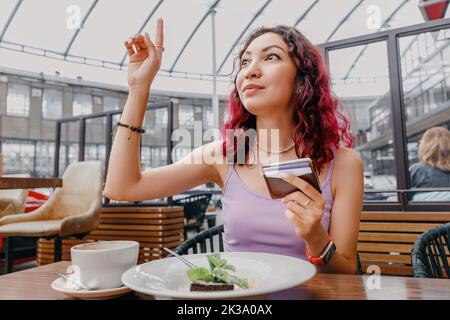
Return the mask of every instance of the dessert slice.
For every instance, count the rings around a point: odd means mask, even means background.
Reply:
[[[196,282],[192,282],[190,286],[190,291],[229,291],[234,290],[234,284],[220,283],[216,283]]]
[[[250,288],[246,279],[241,279],[228,273],[235,270],[234,266],[227,264],[226,259],[221,259],[220,254],[217,253],[207,256],[210,270],[204,267],[198,268],[192,268],[187,271],[188,276],[191,282],[190,287],[190,291],[228,291],[235,290],[235,285],[241,288],[246,289]]]

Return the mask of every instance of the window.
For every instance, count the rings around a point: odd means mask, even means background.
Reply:
[[[141,166],[142,170],[148,170],[152,168],[155,168],[163,166],[167,164],[167,147],[155,146],[142,146],[141,151]]]
[[[450,29],[445,29],[438,31],[421,33],[416,35],[406,36],[399,39],[401,58],[402,89],[405,102],[403,108],[408,116],[406,121],[408,164],[410,188],[450,188],[445,178],[446,174],[439,169],[430,169],[435,167],[439,168],[443,166],[443,154],[439,149],[439,144],[431,138],[425,143],[422,139],[425,132],[431,128],[446,127],[450,120],[447,112],[450,105],[450,97],[446,93],[450,89],[448,61],[450,60],[450,38],[439,36],[444,33],[448,33]],[[409,193],[411,202],[426,202],[441,201],[448,202],[450,198],[450,191],[424,191]],[[418,51],[421,55],[420,61],[416,63],[410,62],[415,67],[410,69],[405,67],[408,63],[409,51]],[[428,155],[423,161],[419,155],[419,147]],[[432,159],[440,159],[439,164],[435,163],[431,166],[428,162]],[[421,142],[425,144],[421,148]],[[409,104],[408,101],[415,101]],[[439,136],[435,134],[431,136]]]
[[[105,145],[99,144],[86,144],[85,149],[84,160],[86,161],[95,160],[99,160],[103,161],[105,158]]]
[[[167,108],[159,108],[155,110],[156,126],[165,127],[167,127],[168,121],[168,115]]]
[[[75,93],[73,97],[73,116],[77,116],[91,114],[92,112],[92,99],[91,95],[87,94],[85,94]]]
[[[107,111],[120,110],[120,99],[117,97],[108,96],[104,96],[103,99],[103,111]]]
[[[210,106],[204,106],[203,109],[203,128],[205,129],[212,128],[213,126],[214,117],[213,116],[212,107]]]
[[[34,171],[34,157],[35,147],[33,142],[29,141],[7,140],[2,143],[1,153],[3,154],[3,170],[5,174],[9,174],[26,173],[33,175]]]
[[[42,115],[43,119],[49,119],[54,120],[58,119],[62,117],[62,91],[58,90],[50,89],[45,89],[44,92],[42,104]]]
[[[192,148],[188,146],[183,146],[177,145],[173,148],[172,153],[172,162],[174,163],[182,159],[186,156],[190,154],[193,150]]]
[[[66,169],[69,165],[73,163],[78,162],[78,144],[74,143],[62,142],[60,148],[59,172],[59,174],[60,178],[64,173]]]
[[[160,147],[156,146],[154,147],[150,147],[150,157],[151,167],[154,168],[163,166],[167,164],[167,147]]]
[[[393,138],[393,128],[389,94],[390,86],[388,70],[387,46],[385,41],[339,49],[329,51],[329,66],[333,89],[345,108],[344,112],[350,121],[352,133],[355,135],[354,148],[360,155],[364,163],[365,201],[398,201],[397,197],[395,192],[389,192],[377,193],[376,190],[395,190],[397,186],[396,175],[396,168],[393,154],[394,150],[392,142]]]
[[[180,104],[178,107],[178,123],[180,128],[193,128],[194,122],[194,110],[192,105],[186,105]]]
[[[7,115],[19,116],[28,117],[29,113],[30,105],[30,90],[29,86],[25,85],[9,83],[8,85],[7,106]]]
[[[36,144],[36,175],[43,177],[49,177],[53,176],[54,165],[55,145],[53,142],[38,141]]]

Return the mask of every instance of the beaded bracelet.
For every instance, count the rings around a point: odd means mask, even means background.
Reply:
[[[144,132],[145,134],[145,130],[144,128],[136,127],[131,125],[127,125],[120,122],[117,122],[115,127],[114,129],[115,129],[119,126],[124,127],[129,129],[129,135],[128,140],[132,139],[131,138],[131,131],[132,131],[143,134]],[[114,134],[114,130],[113,129],[113,131]]]

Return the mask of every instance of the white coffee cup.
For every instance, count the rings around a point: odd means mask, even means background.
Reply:
[[[101,241],[77,245],[71,248],[72,271],[75,275],[75,279],[84,286],[97,290],[117,288],[122,286],[121,277],[123,273],[137,264],[139,252],[139,243],[135,241]]]

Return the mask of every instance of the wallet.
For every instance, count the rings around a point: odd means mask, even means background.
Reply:
[[[280,173],[288,173],[296,175],[310,184],[318,191],[322,193],[318,176],[312,161],[310,158],[301,158],[298,159],[275,163],[261,167],[261,173],[263,176],[272,199],[278,199],[282,198],[288,194],[298,190],[298,188],[282,179]]]

